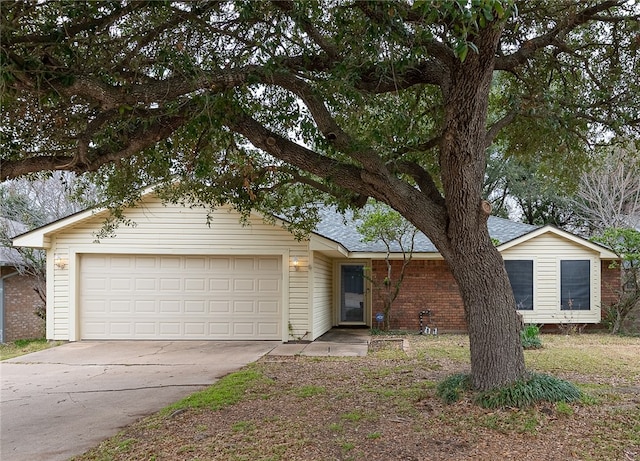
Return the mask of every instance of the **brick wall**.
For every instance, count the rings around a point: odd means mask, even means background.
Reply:
[[[603,307],[610,305],[618,301],[619,292],[621,288],[621,271],[620,267],[610,268],[611,261],[602,260],[601,263],[601,302]]]
[[[419,311],[431,310],[430,326],[438,327],[439,332],[467,332],[467,324],[465,320],[462,300],[456,283],[445,261],[441,260],[412,260],[408,267],[399,296],[394,302],[391,312],[391,322],[390,329],[395,330],[412,330],[419,331]],[[616,290],[620,289],[620,269],[609,268],[610,261],[601,261],[601,294],[603,307],[617,300]],[[383,280],[387,272],[386,262],[382,260],[374,260],[372,264],[372,279],[377,280]],[[373,293],[372,326],[377,325],[375,314],[383,311],[383,303],[380,291],[373,287]],[[392,261],[392,276],[396,277],[400,271],[402,261]],[[429,323],[429,318],[424,315],[423,320],[424,324]],[[554,324],[549,328],[557,328]]]
[[[427,316],[423,317],[423,324],[437,327],[440,332],[466,332],[467,326],[465,319],[462,300],[456,283],[445,261],[441,260],[412,260],[408,266],[399,296],[394,302],[391,312],[390,328],[394,330],[412,330],[419,331],[419,313],[424,310],[431,310],[431,319]],[[373,260],[372,265],[372,279],[378,281],[384,280],[387,270],[386,262],[382,260]],[[376,325],[375,314],[383,311],[383,299],[379,290],[374,287],[372,303],[372,325]],[[392,277],[397,276],[400,272],[402,261],[392,261]]]
[[[616,292],[622,289],[621,282],[622,273],[620,268],[609,268],[610,261],[602,261],[602,304],[604,308],[618,301],[618,296]],[[640,306],[632,310],[628,316],[622,327],[623,331],[627,333],[636,334],[640,332]],[[603,315],[605,312],[603,308]]]
[[[25,276],[15,275],[4,279],[4,342],[10,342],[19,339],[28,339],[44,337],[45,329],[44,321],[35,315],[34,311],[42,302],[34,290],[33,278],[30,276]],[[7,267],[3,267],[1,272],[2,276],[12,273],[14,269]]]

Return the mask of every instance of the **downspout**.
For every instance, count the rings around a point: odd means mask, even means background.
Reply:
[[[4,280],[19,274],[16,270],[15,272],[10,273],[0,277],[0,343],[4,343],[4,335],[5,313],[5,305],[4,300],[5,302],[4,289]]]

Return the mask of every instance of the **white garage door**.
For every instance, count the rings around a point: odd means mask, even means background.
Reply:
[[[245,339],[280,340],[282,336],[282,276],[281,257],[274,256],[254,257],[226,257],[131,255],[82,255],[80,261],[80,338],[85,339]]]

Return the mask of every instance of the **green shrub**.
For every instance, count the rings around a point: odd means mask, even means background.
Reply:
[[[524,349],[537,349],[542,347],[542,343],[539,334],[541,329],[536,325],[527,325],[521,332],[521,339],[522,345]]]
[[[476,402],[486,408],[494,408],[515,407],[520,408],[530,406],[542,401],[553,402],[570,402],[580,400],[582,393],[577,387],[568,382],[549,375],[539,374],[533,373],[528,380],[517,382],[509,386],[485,392],[479,393],[476,397]]]
[[[553,402],[570,402],[579,400],[583,397],[581,391],[571,383],[548,375],[532,373],[526,381],[520,381],[508,386],[475,394],[474,401],[484,408],[504,408],[508,407],[521,408],[530,406],[542,401]],[[472,392],[470,375],[462,374],[457,374],[449,377],[439,384],[437,388],[437,395],[446,403],[452,403],[458,401],[464,392]]]
[[[463,392],[470,390],[471,386],[470,376],[466,374],[455,374],[447,378],[438,385],[436,391],[437,396],[442,399],[446,403],[452,403],[458,401]]]

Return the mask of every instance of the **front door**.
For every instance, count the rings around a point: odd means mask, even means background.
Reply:
[[[365,309],[366,305],[365,298],[365,288],[364,265],[360,264],[344,264],[340,266],[340,324],[361,324],[365,323]]]

